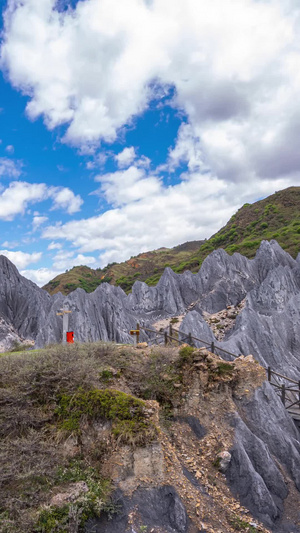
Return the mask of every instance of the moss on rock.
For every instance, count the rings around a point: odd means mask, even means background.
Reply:
[[[80,390],[76,393],[72,395],[61,395],[56,413],[58,415],[60,428],[69,432],[80,433],[80,423],[83,418],[90,420],[101,419],[107,420],[112,422],[112,433],[117,439],[125,444],[137,445],[144,445],[150,442],[155,438],[157,431],[154,425],[148,417],[145,402],[125,393],[116,390],[108,389],[96,389],[88,391]]]

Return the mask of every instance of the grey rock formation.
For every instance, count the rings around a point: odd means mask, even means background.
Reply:
[[[131,498],[123,495],[121,491],[117,491],[114,496],[114,500],[119,509],[118,514],[112,519],[104,515],[98,519],[90,520],[86,525],[84,530],[88,533],[122,533],[129,530],[128,515],[138,516],[138,524],[132,524],[130,529],[137,532],[150,528],[158,528],[166,533],[187,533],[189,522],[185,508],[174,488],[169,486],[162,487],[147,489],[139,489],[134,492]]]
[[[265,367],[270,366],[275,370],[285,374],[295,379],[299,379],[300,367],[300,329],[298,325],[300,321],[300,278],[299,257],[296,262],[286,253],[282,250],[276,241],[267,242],[263,241],[254,260],[246,260],[237,254],[230,257],[222,250],[218,257],[221,263],[221,267],[208,269],[206,260],[208,264],[216,251],[205,260],[198,275],[201,280],[205,277],[206,281],[205,290],[201,296],[199,305],[191,312],[186,315],[181,325],[180,330],[185,333],[191,332],[193,336],[200,338],[210,344],[213,340],[217,346],[237,355],[251,353]],[[236,319],[234,327],[225,337],[224,341],[220,342],[216,341],[210,328],[206,324],[202,316],[202,310],[214,312],[231,304],[236,304],[236,299],[246,298],[246,304],[245,308]],[[243,274],[237,282],[237,271],[242,272],[243,267]],[[222,289],[227,296],[222,296]],[[233,277],[229,274],[233,271]]]
[[[62,318],[56,314],[66,304],[72,312],[70,316],[70,329],[75,331],[77,341],[114,340],[118,342],[133,342],[128,332],[135,324],[137,319],[126,306],[127,295],[119,288],[104,284],[91,294],[87,294],[82,289],[78,289],[66,298],[60,293],[51,297],[47,292],[39,288],[35,284],[21,276],[14,265],[5,256],[0,256],[0,312],[5,320],[12,324],[18,335],[35,341],[35,346],[40,347],[53,342],[62,342]]]
[[[181,332],[180,337],[181,340],[186,341],[187,337],[186,334],[190,332],[195,337],[200,340],[193,339],[193,343],[195,347],[199,347],[203,346],[202,340],[209,344],[216,340],[211,329],[206,322],[203,317],[201,313],[201,309],[198,305],[196,308],[188,313],[187,314],[182,323],[179,331]]]
[[[257,285],[258,279],[258,274],[255,262],[244,257],[236,253],[230,257],[222,248],[211,253],[204,261],[198,275],[200,282],[200,305],[202,309],[210,313],[214,313],[223,309],[228,305],[235,305],[241,301],[251,289]]]
[[[5,352],[10,350],[16,346],[22,343],[22,339],[21,339],[12,325],[6,318],[0,315],[0,352]]]
[[[236,397],[237,412],[232,419],[232,424],[235,429],[235,442],[232,452],[232,458],[226,475],[233,492],[250,511],[257,518],[276,531],[287,531],[282,521],[282,513],[284,505],[284,501],[288,494],[287,478],[291,478],[300,491],[300,449],[299,434],[283,405],[271,386],[266,381],[263,386],[255,391],[253,396],[240,400]],[[295,525],[290,524],[290,531],[299,531]]]
[[[140,316],[146,316],[155,318],[159,316],[170,316],[182,313],[192,301],[198,298],[200,289],[199,276],[194,275],[188,271],[182,274],[175,274],[170,268],[166,268],[156,287],[149,287],[144,283],[138,281],[133,285],[132,293],[128,297],[128,305],[134,313]]]

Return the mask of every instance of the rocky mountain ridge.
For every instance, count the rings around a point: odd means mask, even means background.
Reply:
[[[59,293],[68,294],[77,288],[82,288],[88,292],[92,292],[99,285],[104,282],[119,286],[129,293],[136,280],[144,281],[149,285],[156,285],[166,266],[171,267],[175,273],[181,273],[187,270],[197,272],[204,259],[213,251],[221,247],[230,254],[238,252],[249,258],[253,258],[262,240],[276,239],[285,251],[296,258],[300,245],[300,187],[290,187],[252,204],[244,204],[231,218],[226,225],[208,239],[204,241],[196,241],[188,242],[170,249],[163,248],[150,252],[142,253],[122,263],[113,263],[102,269],[94,270],[85,266],[74,267],[65,273],[61,274],[43,287],[51,294]]]

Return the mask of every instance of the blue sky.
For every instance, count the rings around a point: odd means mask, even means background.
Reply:
[[[94,268],[126,259],[143,251],[208,237],[220,228],[243,203],[251,202],[291,185],[299,185],[300,88],[299,14],[298,2],[291,0],[173,0],[87,0],[77,1],[33,0],[1,2],[0,149],[0,253],[7,255],[25,276],[42,285],[59,273],[78,264],[87,264]]]

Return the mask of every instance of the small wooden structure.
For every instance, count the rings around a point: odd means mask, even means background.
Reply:
[[[63,327],[62,342],[63,344],[69,342],[74,342],[74,334],[73,332],[69,332],[69,333],[73,333],[73,341],[67,340],[67,335],[69,328],[69,314],[73,313],[71,312],[65,304],[62,309],[58,312],[55,314],[58,316],[62,316],[63,318]]]

